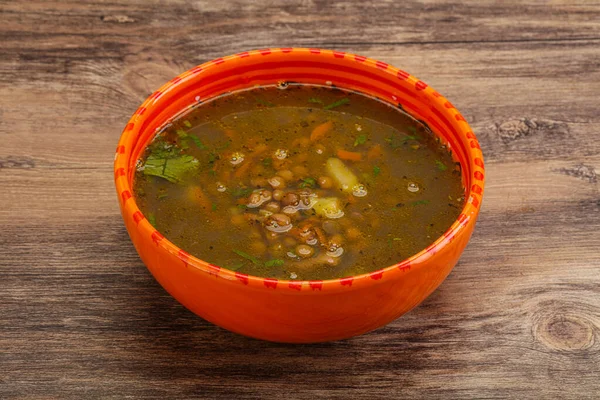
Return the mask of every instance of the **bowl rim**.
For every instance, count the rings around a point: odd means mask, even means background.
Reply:
[[[162,86],[145,100],[131,117],[121,135],[118,143],[114,161],[114,178],[123,218],[126,218],[126,206],[138,229],[157,245],[175,257],[180,259],[186,266],[214,276],[221,276],[231,281],[237,280],[246,285],[261,286],[268,289],[283,287],[291,289],[291,293],[316,293],[366,285],[373,285],[402,276],[404,272],[423,268],[428,260],[458,237],[471,234],[481,206],[485,181],[483,155],[477,139],[466,120],[450,102],[424,82],[402,70],[380,61],[351,53],[331,50],[310,48],[270,48],[266,49],[246,51],[208,61],[180,74]],[[343,59],[349,63],[357,62],[366,67],[385,72],[406,81],[430,101],[445,106],[440,109],[457,121],[456,139],[464,143],[465,163],[469,165],[464,205],[459,216],[445,232],[428,246],[417,253],[399,262],[378,270],[358,275],[322,280],[293,280],[269,278],[240,273],[209,263],[186,252],[167,239],[151,225],[138,207],[132,194],[133,190],[128,180],[131,152],[125,152],[125,145],[131,143],[132,137],[137,139],[144,113],[154,105],[159,96],[174,89],[188,78],[199,71],[206,71],[229,60],[275,54],[282,56],[292,53],[313,57],[334,57]],[[438,136],[443,136],[436,128],[430,126],[431,131]],[[190,105],[173,114],[173,118],[188,109]],[[392,105],[390,101],[380,98],[380,100]],[[304,286],[313,290],[301,290]]]

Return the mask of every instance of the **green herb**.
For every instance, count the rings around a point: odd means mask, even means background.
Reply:
[[[263,263],[257,258],[251,255],[239,250],[233,249],[232,251],[241,257],[242,257],[252,262],[253,264],[258,265],[262,265]]]
[[[393,248],[393,242],[396,241],[401,241],[402,239],[397,237],[391,238],[392,237],[388,237],[387,242],[390,249]]]
[[[183,123],[187,128],[192,128],[192,124],[187,120],[184,120]]]
[[[373,176],[376,177],[381,173],[381,168],[378,166],[374,166],[373,169]]]
[[[396,149],[404,145],[405,145],[411,141],[418,140],[419,138],[418,136],[408,135],[398,136],[400,135],[393,135],[389,137],[384,139],[386,141],[390,144],[393,149]]]
[[[215,160],[216,162],[217,156],[215,153],[212,152],[210,153],[209,154],[209,164],[214,164]]]
[[[310,103],[320,104],[323,105],[324,103],[321,99],[312,97],[313,98],[309,98],[308,101]]]
[[[144,174],[163,178],[173,183],[177,183],[181,182],[184,176],[198,167],[198,160],[190,155],[180,155],[175,158],[157,158],[154,154],[150,154],[146,159],[143,170]]]
[[[168,193],[164,192],[162,193],[161,193],[157,195],[157,199],[159,199],[160,200],[168,197]]]
[[[181,129],[177,129],[176,132],[177,135],[181,138],[186,138],[188,135],[185,131]]]
[[[417,130],[415,126],[409,126],[408,125],[407,130],[414,135],[416,135]]]
[[[249,254],[239,250],[233,249],[232,251],[238,255],[250,261],[254,264],[259,266],[263,266],[271,268],[272,267],[279,267],[284,265],[284,260],[280,259],[275,259],[269,260],[263,263],[260,259]],[[238,269],[245,264],[243,263],[239,264],[236,264],[231,267],[228,267],[228,269],[235,270],[234,268]]]
[[[148,222],[154,227],[156,227],[156,218],[154,213],[149,213],[148,216]]]
[[[238,197],[245,197],[249,195],[253,190],[252,188],[242,187],[238,187],[231,193],[235,196],[234,197],[240,198]]]
[[[247,205],[242,204],[238,204],[236,207],[241,210],[245,210],[247,209]]]
[[[429,200],[419,200],[411,203],[411,207],[412,206],[424,205],[429,204]]]
[[[174,158],[179,156],[182,150],[170,142],[162,135],[157,137],[151,143],[148,147],[148,153],[153,156],[157,158]]]
[[[390,146],[394,149],[396,149],[402,146],[404,143],[397,135],[393,135],[393,136],[384,139],[390,144]]]
[[[262,105],[266,107],[274,107],[275,105],[275,104],[267,100],[261,99],[260,98],[256,101],[261,105]]]
[[[403,207],[404,207],[404,203],[398,203],[390,210],[394,211],[398,210]]]
[[[216,211],[217,209],[217,205],[214,203],[212,203],[211,207],[212,211]]]
[[[357,136],[354,143],[354,147],[364,144],[367,140],[367,136],[365,135],[361,135]]]
[[[279,267],[284,265],[284,260],[280,259],[271,259],[273,260],[266,261],[264,264],[265,267]]]
[[[198,137],[194,135],[190,135],[189,137],[201,151],[207,149],[207,146],[203,144],[203,143]]]
[[[230,270],[235,271],[239,270],[241,267],[245,265],[245,262],[240,262],[226,267],[225,268]]]
[[[436,165],[439,170],[443,171],[447,170],[448,167],[442,162],[439,160],[435,160]]]
[[[262,160],[262,164],[266,167],[268,167],[272,166],[273,162],[273,159],[269,157]]]
[[[343,98],[328,105],[322,108],[325,110],[330,110],[337,107],[344,105],[349,103],[351,101],[347,98]]]
[[[316,186],[316,181],[314,178],[308,177],[310,178],[306,178],[302,179],[302,183],[300,183],[299,188],[312,188]]]
[[[217,147],[217,150],[222,150],[228,148],[231,144],[231,140],[228,140],[223,146]]]
[[[186,150],[189,149],[189,145],[186,139],[180,139],[178,144],[179,146],[182,150]]]

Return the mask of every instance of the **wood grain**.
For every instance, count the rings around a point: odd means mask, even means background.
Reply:
[[[600,399],[600,194],[597,172],[600,165],[598,98],[600,91],[600,2],[538,1],[534,2],[350,1],[115,1],[0,1],[0,351],[0,399],[189,398],[434,398]],[[112,155],[121,130],[130,115],[147,95],[174,75],[216,56],[268,46],[310,46],[339,49],[364,54],[412,72],[447,96],[466,116],[479,137],[486,157],[487,185],[482,213],[475,233],[458,266],[442,286],[418,308],[402,318],[370,334],[340,342],[298,346],[261,342],[231,334],[192,315],[161,289],[139,260],[122,225],[112,181]]]

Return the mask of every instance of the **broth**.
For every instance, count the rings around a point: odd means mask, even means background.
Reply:
[[[426,127],[397,108],[362,94],[321,86],[283,84],[231,93],[198,105],[163,128],[148,146],[138,162],[134,183],[134,193],[138,206],[153,225],[174,244],[200,259],[225,268],[257,276],[296,280],[330,279],[367,273],[396,263],[424,249],[444,233],[459,215],[464,199],[460,170],[449,152]]]

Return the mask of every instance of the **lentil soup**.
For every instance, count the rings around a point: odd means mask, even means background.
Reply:
[[[134,184],[134,194],[139,207],[151,223],[173,243],[196,257],[225,268],[257,276],[295,280],[330,279],[367,273],[398,262],[422,250],[444,233],[457,218],[464,203],[460,169],[450,153],[426,127],[397,108],[362,94],[328,87],[284,83],[231,93],[200,104],[161,129],[138,161]]]

